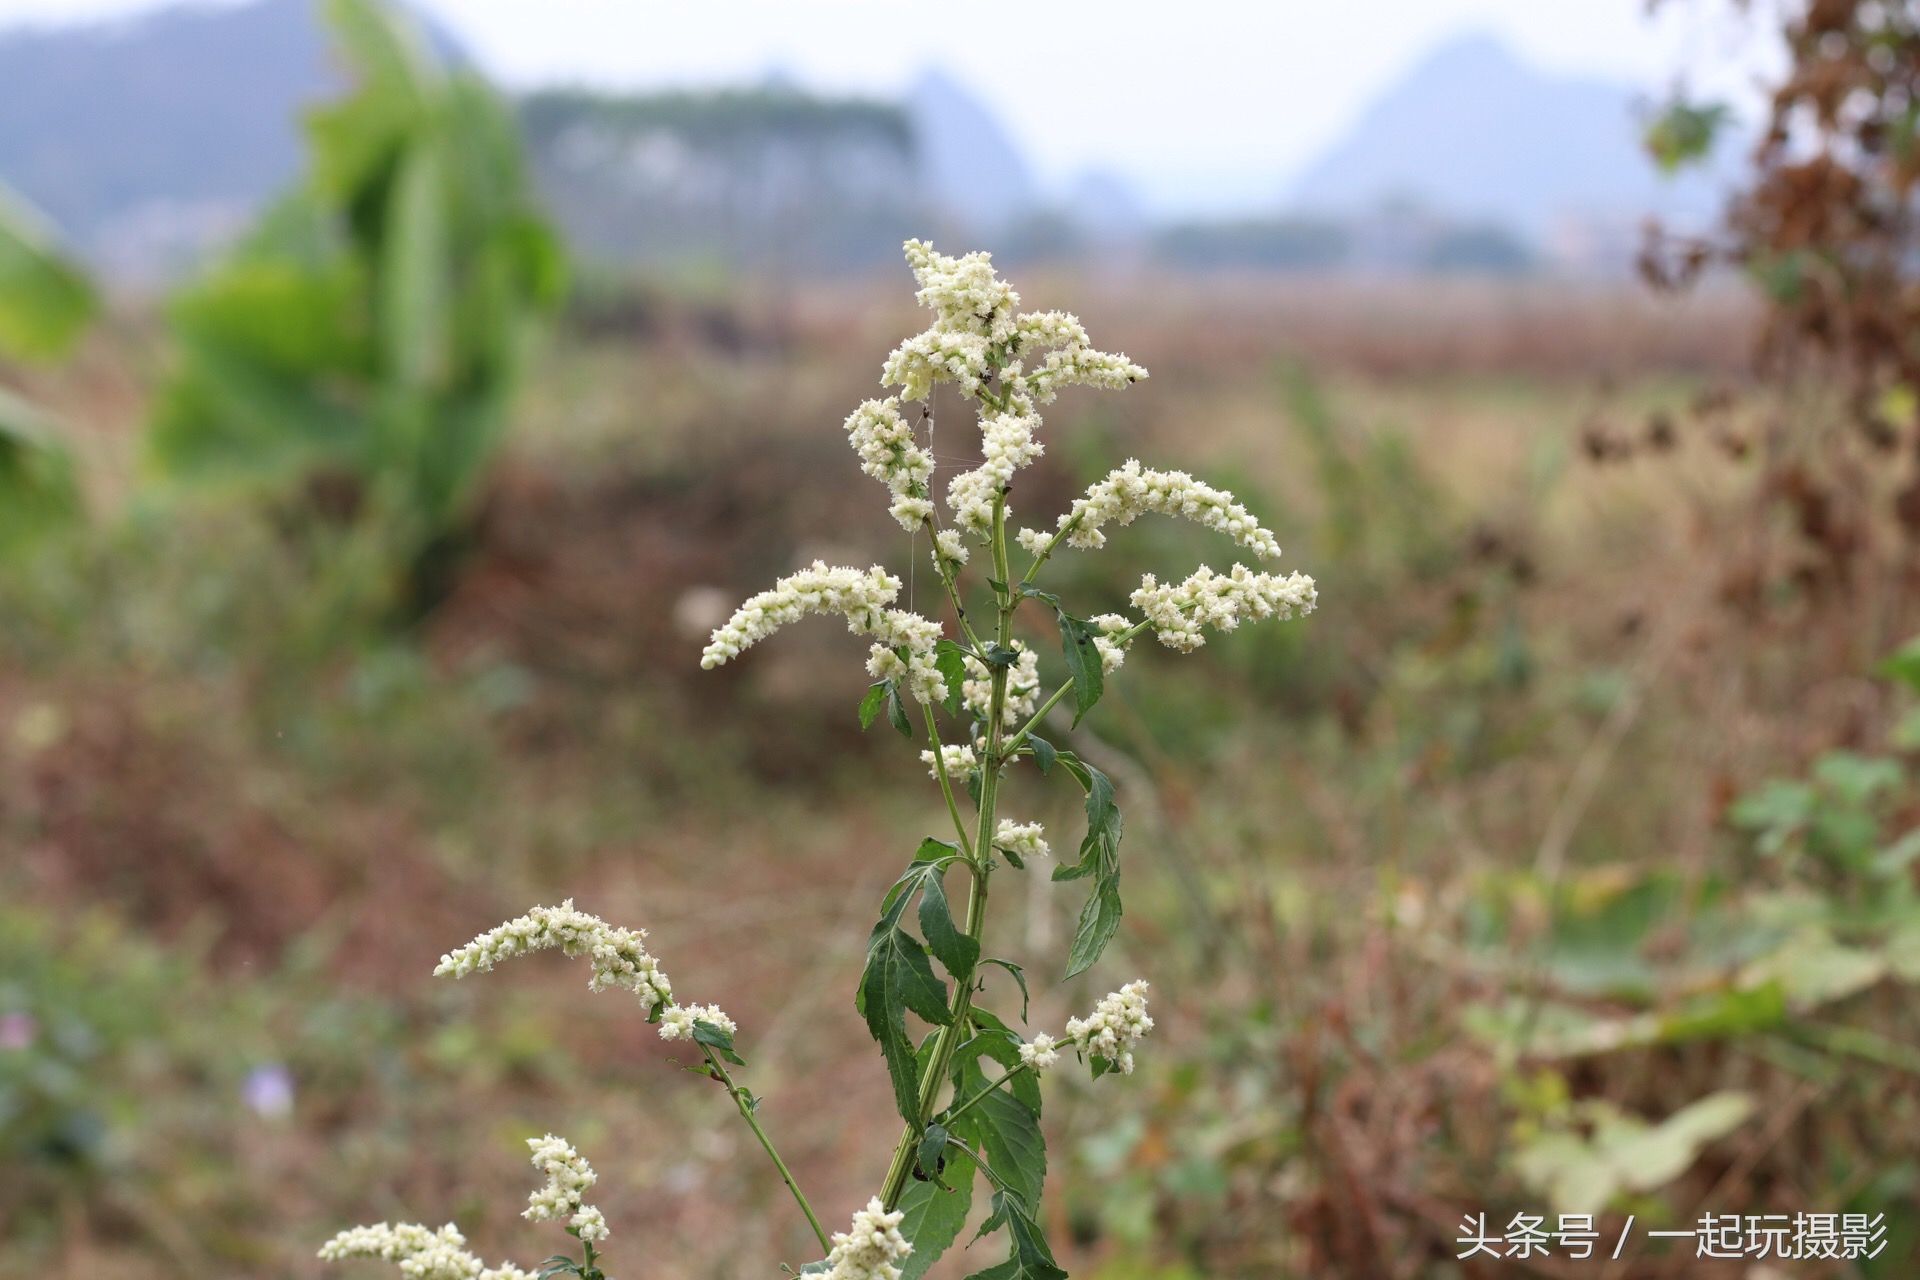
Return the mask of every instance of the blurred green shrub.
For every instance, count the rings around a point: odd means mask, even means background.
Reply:
[[[565,264],[558,241],[534,206],[511,120],[478,77],[438,66],[414,26],[375,0],[330,0],[326,9],[357,82],[353,92],[309,117],[310,172],[304,183],[274,207],[226,263],[175,297],[169,316],[178,355],[158,398],[148,446],[157,471],[175,480],[302,492],[307,510],[365,531],[377,545],[374,561],[403,569],[416,598],[471,518],[474,493],[499,443],[535,329],[561,299]]]
[[[91,321],[98,306],[93,288],[83,273],[59,253],[37,215],[0,186],[0,358],[49,361],[67,353]],[[51,417],[24,398],[0,386],[0,553],[77,516],[82,507],[70,457],[56,437]]]

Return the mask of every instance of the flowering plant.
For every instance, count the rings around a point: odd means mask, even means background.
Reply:
[[[877,566],[863,570],[815,562],[749,599],[712,636],[701,665],[716,668],[800,617],[832,613],[872,641],[866,666],[874,681],[858,709],[863,728],[884,716],[920,750],[952,824],[951,838],[928,837],[882,900],[855,1000],[881,1053],[904,1124],[879,1190],[844,1231],[830,1236],[759,1121],[760,1100],[735,1081],[737,1024],[716,1006],[680,1003],[640,932],[610,925],[573,907],[537,908],[445,956],[435,973],[457,977],[489,970],[500,960],[549,947],[590,962],[590,987],[631,990],[662,1037],[699,1048],[702,1073],[722,1086],[785,1182],[825,1255],[797,1272],[837,1280],[916,1280],[961,1234],[982,1180],[990,1201],[978,1234],[1005,1232],[1009,1256],[975,1280],[1064,1280],[1038,1222],[1045,1167],[1039,1077],[1071,1053],[1099,1076],[1132,1073],[1135,1047],[1151,1028],[1144,981],[1129,982],[1056,1035],[1020,1033],[984,1004],[989,975],[1019,988],[1024,1023],[1028,981],[1020,964],[981,953],[990,882],[1002,862],[1018,871],[1052,855],[1043,827],[1001,813],[1001,785],[1009,769],[1029,762],[1040,777],[1069,776],[1083,792],[1086,827],[1073,861],[1055,864],[1052,880],[1091,882],[1066,959],[1069,979],[1098,962],[1121,922],[1121,815],[1107,775],[1036,732],[1069,697],[1075,723],[1096,705],[1137,637],[1150,630],[1166,646],[1188,652],[1244,621],[1306,614],[1316,601],[1310,577],[1201,567],[1176,584],[1147,575],[1130,597],[1139,619],[1111,612],[1082,619],[1035,582],[1056,552],[1104,546],[1106,529],[1154,512],[1196,520],[1264,559],[1280,554],[1273,535],[1230,495],[1178,471],[1155,471],[1131,460],[1089,488],[1048,532],[1008,529],[1014,475],[1041,455],[1039,409],[1069,385],[1119,389],[1148,376],[1125,356],[1096,351],[1072,314],[1018,311],[1019,299],[980,252],[953,259],[911,240],[905,251],[934,322],[887,357],[881,382],[899,393],[859,405],[844,426],[865,472],[888,486],[891,516],[910,532],[925,530],[957,635],[939,620],[895,607],[901,580]],[[603,1280],[599,1247],[609,1234],[603,1215],[583,1199],[597,1175],[567,1142],[550,1135],[529,1143],[544,1181],[524,1216],[563,1223],[584,1254],[553,1256],[538,1272],[484,1267],[455,1229],[383,1224],[346,1231],[324,1246],[323,1257],[382,1257],[416,1280],[522,1280],[567,1275]],[[978,408],[983,460],[947,483],[945,522],[933,502],[932,395],[947,382]],[[1038,650],[1012,633],[1023,605],[1052,615],[1066,676],[1045,696]],[[969,613],[964,573],[977,557],[985,563],[986,615]],[[951,874],[965,883],[957,914],[946,888]],[[1016,546],[1028,556],[1019,578],[1010,564]],[[916,1043],[909,1014],[929,1029]]]

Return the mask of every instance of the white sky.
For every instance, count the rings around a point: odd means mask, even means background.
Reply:
[[[1661,95],[1682,72],[1690,85],[1750,102],[1754,68],[1770,61],[1764,26],[1734,17],[1731,0],[1668,0],[1651,20],[1640,0],[975,0],[417,0],[460,36],[492,75],[513,86],[572,81],[626,88],[755,80],[775,67],[816,89],[877,95],[894,93],[922,67],[937,65],[985,97],[1043,180],[1058,183],[1091,166],[1119,172],[1161,210],[1214,210],[1265,204],[1384,88],[1433,46],[1462,32],[1490,31],[1542,69],[1600,75]],[[0,25],[123,15],[154,7],[160,0],[0,0]]]

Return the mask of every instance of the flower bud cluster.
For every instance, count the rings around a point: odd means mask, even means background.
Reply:
[[[933,455],[917,444],[913,429],[899,412],[898,399],[864,401],[846,420],[845,429],[867,475],[883,481],[895,497],[889,513],[907,530],[915,530],[932,517],[933,509],[928,486],[934,467]]]
[[[1011,852],[1014,856],[1023,859],[1050,857],[1050,848],[1044,837],[1044,826],[1039,823],[1015,823],[1012,819],[999,819],[994,842],[995,846]]]
[[[1003,707],[1003,726],[1015,728],[1035,711],[1040,690],[1037,653],[1022,640],[1014,639],[1010,647],[1019,655],[1007,671],[1006,695]],[[977,717],[984,719],[990,711],[992,686],[991,671],[985,664],[968,654],[962,659],[968,676],[962,683],[963,704]]]
[[[1059,1041],[1047,1033],[1036,1033],[1030,1040],[1020,1045],[1019,1054],[1022,1063],[1037,1073],[1050,1069],[1058,1063],[1060,1056]]]
[[[533,1273],[509,1264],[486,1269],[480,1259],[466,1250],[465,1236],[451,1223],[436,1232],[415,1223],[380,1223],[341,1231],[321,1247],[317,1255],[323,1260],[336,1261],[362,1257],[396,1263],[401,1274],[411,1280],[533,1280]]]
[[[955,526],[986,542],[992,535],[992,504],[1009,489],[1016,471],[1029,465],[1045,451],[1033,435],[1041,420],[1034,414],[1017,412],[990,413],[981,419],[983,460],[979,467],[959,474],[949,483],[947,499]]]
[[[1127,525],[1144,513],[1158,513],[1189,519],[1228,536],[1265,558],[1277,557],[1281,552],[1277,541],[1229,491],[1212,488],[1183,471],[1161,471],[1143,468],[1139,461],[1132,459],[1093,485],[1058,522],[1067,544],[1078,548],[1098,548],[1106,544],[1102,527],[1109,524]],[[1024,529],[1018,536],[1021,545],[1036,554],[1051,540],[1045,535]]]
[[[898,1265],[912,1253],[912,1246],[898,1230],[905,1217],[902,1211],[886,1212],[879,1198],[871,1198],[865,1209],[855,1212],[850,1231],[833,1234],[824,1280],[899,1280],[901,1273]]]
[[[738,1030],[733,1019],[714,1004],[685,1006],[676,1005],[667,1009],[662,1016],[658,1034],[667,1041],[692,1039],[696,1022],[706,1022],[730,1036]]]
[[[671,986],[666,974],[644,947],[645,931],[611,926],[600,918],[575,909],[570,898],[557,907],[540,907],[483,933],[464,946],[443,956],[434,970],[435,976],[463,977],[476,972],[490,972],[499,961],[540,950],[557,948],[570,958],[589,958],[592,971],[588,988],[597,992],[613,986],[633,991],[650,1012],[671,1002]]]
[[[1161,586],[1152,574],[1144,575],[1141,587],[1132,592],[1131,603],[1147,617],[1160,641],[1172,649],[1191,652],[1205,644],[1204,626],[1232,632],[1243,620],[1285,619],[1312,612],[1317,598],[1314,580],[1301,572],[1283,576],[1254,572],[1237,563],[1224,576],[1203,565],[1181,583]]]
[[[970,560],[970,552],[960,531],[952,528],[943,528],[934,535],[932,554],[935,562],[943,576],[951,577]]]
[[[930,750],[923,750],[920,754],[921,761],[929,767],[929,776],[937,781],[943,772],[951,781],[963,782],[971,771],[977,767],[977,760],[972,747],[962,744],[948,744],[941,746],[940,764],[936,765],[934,753]]]
[[[749,598],[712,637],[702,656],[702,668],[717,668],[776,631],[811,614],[833,614],[846,618],[850,632],[874,636],[877,642],[870,651],[868,669],[878,678],[902,678],[914,697],[926,703],[943,700],[948,692],[934,662],[934,651],[941,634],[940,624],[917,614],[888,607],[898,595],[900,580],[876,565],[864,571],[844,566],[830,567],[818,559],[808,568],[778,580],[774,588]],[[906,657],[888,651],[900,648],[907,650]]]
[[[583,1196],[597,1181],[597,1175],[588,1162],[565,1140],[549,1133],[541,1138],[528,1140],[532,1165],[544,1174],[547,1182],[531,1195],[523,1217],[532,1221],[565,1221],[583,1241],[604,1239],[609,1232],[599,1209],[583,1204]]]
[[[1155,1024],[1147,1012],[1147,981],[1134,981],[1101,999],[1086,1019],[1068,1019],[1067,1038],[1089,1053],[1112,1063],[1124,1074],[1131,1074],[1134,1064],[1132,1049]]]
[[[1101,657],[1103,674],[1112,675],[1122,667],[1131,639],[1122,639],[1125,633],[1131,630],[1134,624],[1124,616],[1115,614],[1104,614],[1088,618],[1088,624],[1098,632],[1093,638],[1094,647]]]
[[[1122,389],[1149,376],[1147,371],[1127,358],[1123,353],[1109,353],[1098,351],[1084,345],[1085,335],[1081,333],[1081,343],[1048,352],[1039,367],[1025,377],[1025,386],[1039,404],[1050,403],[1061,388],[1072,385],[1082,385],[1102,389]]]

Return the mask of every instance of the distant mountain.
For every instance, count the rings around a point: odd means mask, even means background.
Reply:
[[[970,231],[991,233],[1033,210],[1038,203],[1036,184],[1022,156],[990,109],[961,84],[939,71],[929,69],[910,88],[905,104],[918,146],[921,167],[933,203],[959,218]]]
[[[0,178],[46,211],[82,249],[133,252],[190,250],[196,242],[228,232],[299,171],[298,111],[336,85],[311,0],[263,0],[244,6],[183,5],[120,23],[26,29],[0,36]]]
[[[1436,49],[1375,101],[1348,133],[1289,185],[1289,204],[1310,213],[1346,216],[1366,214],[1385,205],[1414,203],[1455,218],[1509,225],[1537,244],[1549,245],[1609,228],[1628,228],[1651,213],[1695,225],[1714,216],[1741,146],[1724,139],[1717,155],[1721,167],[1667,178],[1659,173],[1640,145],[1642,101],[1632,89],[1601,80],[1548,74],[1528,67],[1494,38],[1470,35]]]

